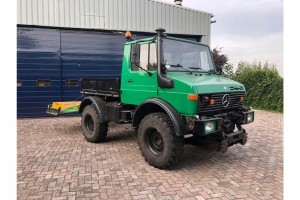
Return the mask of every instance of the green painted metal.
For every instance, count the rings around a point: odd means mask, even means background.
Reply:
[[[70,113],[78,113],[79,111],[79,105],[71,107],[61,110],[62,115],[63,114]]]
[[[167,72],[167,76],[174,80],[174,88],[170,89],[166,89],[158,87],[157,78],[157,72],[152,72],[152,76],[150,76],[144,71],[131,71],[130,52],[130,45],[137,42],[148,43],[153,42],[155,38],[148,38],[140,41],[134,41],[126,43],[124,50],[121,85],[121,102],[127,104],[139,105],[146,100],[152,98],[160,98],[172,105],[179,113],[186,116],[195,115],[197,108],[197,101],[192,101],[188,99],[188,94],[196,94],[221,93],[228,93],[232,92],[229,87],[235,86],[241,87],[245,90],[244,86],[237,82],[216,74],[210,74],[206,72],[194,72],[191,74],[185,71],[175,72]],[[177,39],[181,41],[186,41],[181,39]]]
[[[144,71],[131,71],[130,66],[131,68],[130,55],[130,45],[126,43],[124,50],[123,62],[122,67],[121,90],[122,91],[121,96],[121,102],[124,103],[129,104],[138,105],[147,99],[156,97],[157,95],[157,72],[154,72],[151,77]]]
[[[79,111],[79,106],[81,105],[76,105],[71,107],[63,108],[65,109],[56,108],[52,108],[51,105],[48,105],[48,110],[47,108],[46,113],[53,115],[69,114],[70,113],[78,113]]]
[[[227,92],[225,93],[235,92],[230,90],[230,86],[241,87],[245,90],[244,86],[241,84],[237,82],[217,74],[209,74],[205,72],[202,73],[194,72],[191,74],[184,72],[168,72],[168,76],[174,79],[175,83],[180,82],[194,88],[194,92],[197,94],[219,93],[222,93]]]
[[[174,80],[174,89],[164,89],[158,88],[158,93],[157,97],[162,99],[168,102],[180,113],[184,115],[195,115],[197,108],[197,101],[191,101],[187,99],[188,94],[196,94],[221,93],[225,92],[227,93],[234,92],[230,90],[229,86],[244,86],[237,82],[215,74],[201,73],[196,73],[190,74],[186,72],[169,72],[166,74]]]

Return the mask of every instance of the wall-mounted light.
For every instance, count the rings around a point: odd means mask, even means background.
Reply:
[[[174,0],[175,4],[178,6],[182,6],[182,0]]]

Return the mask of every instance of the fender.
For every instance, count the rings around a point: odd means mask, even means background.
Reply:
[[[95,96],[86,96],[82,101],[79,108],[79,113],[82,113],[83,109],[88,105],[94,104],[99,114],[100,118],[100,123],[106,123],[106,108],[105,110],[106,103],[102,98]]]
[[[154,111],[163,111],[167,113],[171,120],[173,124],[175,131],[176,135],[181,136],[185,134],[186,130],[185,122],[181,115],[177,112],[175,108],[165,101],[161,99],[155,98],[151,99],[149,99],[145,101],[137,107],[137,108],[134,115],[132,125],[133,127],[137,127],[144,116],[153,112]]]

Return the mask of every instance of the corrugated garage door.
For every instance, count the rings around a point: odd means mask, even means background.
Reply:
[[[84,77],[96,77],[100,78],[109,77],[120,77],[122,62],[122,58],[125,40],[124,36],[119,34],[110,34],[106,33],[81,31],[61,30],[61,44],[62,66],[62,90],[63,100],[66,101],[73,100],[79,97],[80,83],[80,79]]]
[[[46,105],[51,101],[57,101],[61,99],[60,78],[60,70],[61,66],[60,61],[60,35],[59,30],[51,29],[27,28],[18,28],[17,33],[17,117],[26,117],[41,116],[45,115]]]
[[[124,35],[116,34],[84,31],[64,30],[40,28],[18,27],[17,50],[17,79],[18,83],[17,92],[17,117],[33,117],[50,116],[45,113],[48,104],[54,101],[65,101],[74,100],[80,97],[80,79],[84,77],[120,77],[123,49],[125,41]]]

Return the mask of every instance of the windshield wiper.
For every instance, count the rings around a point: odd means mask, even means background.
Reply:
[[[211,69],[207,71],[203,69],[200,67],[188,67],[191,69],[198,69],[208,73],[210,75],[212,73],[216,73],[215,70]]]
[[[181,65],[179,64],[175,65],[171,64],[170,66],[172,67],[183,68],[183,69],[191,74],[193,74],[191,71],[185,68]]]
[[[197,69],[204,70],[200,67],[189,67],[188,68],[193,69]]]
[[[213,69],[209,69],[211,70],[208,70],[208,72],[215,73],[217,72]]]

